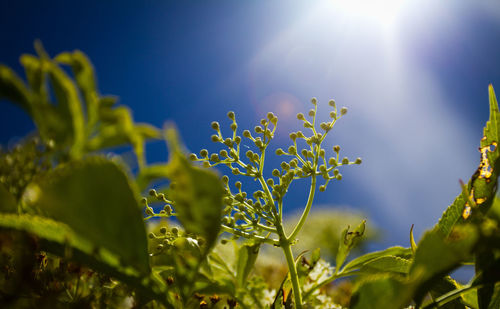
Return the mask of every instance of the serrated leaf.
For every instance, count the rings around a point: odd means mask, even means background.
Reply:
[[[28,205],[39,209],[48,216],[69,226],[79,235],[84,237],[90,241],[97,247],[105,248],[121,257],[124,264],[129,265],[144,273],[149,272],[149,260],[147,249],[146,233],[141,213],[136,199],[137,195],[135,188],[126,175],[116,164],[99,157],[93,157],[80,161],[76,161],[61,165],[55,169],[47,173],[43,178],[27,187],[23,199]]]
[[[395,256],[387,255],[389,256],[382,256],[372,260],[364,264],[361,268],[361,272],[392,272],[404,274],[408,274],[412,261]]]
[[[246,281],[247,278],[253,268],[259,252],[260,244],[253,245],[245,244],[239,248],[236,269],[236,276],[239,287],[242,287]]]
[[[370,253],[361,256],[356,258],[345,265],[343,272],[350,271],[356,269],[369,262],[375,259],[385,256],[394,256],[406,258],[408,259],[412,256],[412,252],[410,248],[407,248],[396,246],[395,247],[391,247],[384,250]]]
[[[438,223],[437,226],[444,235],[448,235],[451,231],[454,225],[467,219],[471,213],[479,211],[485,214],[491,206],[495,195],[500,168],[498,144],[500,141],[500,114],[495,94],[492,85],[489,85],[489,94],[490,116],[485,127],[480,149],[481,154],[479,167],[471,178],[466,187],[467,195],[465,198],[461,193],[450,206],[446,209]],[[477,204],[477,207],[473,207],[473,204]]]

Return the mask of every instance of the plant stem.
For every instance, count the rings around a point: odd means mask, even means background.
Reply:
[[[312,205],[314,198],[316,186],[316,176],[314,173],[311,177],[311,185],[308,200],[303,212],[297,224],[291,234],[287,239],[293,242],[300,231],[306,220],[312,206]]]
[[[281,238],[280,245],[285,255],[289,271],[290,277],[292,284],[293,293],[295,302],[295,309],[302,309],[302,296],[296,267],[295,262],[291,248],[290,242],[284,234],[283,228],[280,223],[278,230],[279,235],[280,233],[280,240]]]

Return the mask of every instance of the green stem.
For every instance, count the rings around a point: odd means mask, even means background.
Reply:
[[[280,244],[285,255],[289,271],[290,277],[292,284],[293,293],[295,302],[295,309],[302,309],[302,295],[300,287],[299,280],[296,267],[295,262],[291,248],[291,245],[289,241],[284,238],[280,243]],[[282,227],[277,230],[284,234]]]
[[[293,242],[300,231],[306,220],[312,206],[312,205],[314,198],[316,186],[316,176],[314,173],[311,177],[311,185],[308,200],[303,212],[297,224],[291,234],[287,239]]]
[[[459,297],[464,293],[470,290],[475,289],[481,288],[484,284],[471,284],[473,285],[468,285],[463,287],[459,289],[454,290],[439,297],[429,304],[425,305],[422,309],[426,309],[437,308],[442,306],[455,299]]]

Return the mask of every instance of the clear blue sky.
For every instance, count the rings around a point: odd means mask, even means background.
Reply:
[[[280,119],[276,147],[288,146],[287,132],[301,128],[294,114],[310,109],[309,98],[317,96],[326,116],[328,99],[334,98],[338,105],[349,107],[349,113],[341,120],[327,143],[330,147],[340,143],[346,156],[363,158],[364,164],[343,169],[344,181],[330,184],[328,191],[318,195],[317,205],[349,206],[367,212],[370,221],[385,229],[387,243],[407,245],[409,228],[415,222],[417,236],[436,222],[442,212],[459,192],[458,179],[469,179],[479,162],[478,144],[488,113],[487,85],[492,82],[500,94],[500,3],[493,1],[457,1],[441,4],[436,1],[384,1],[378,6],[371,1],[354,0],[342,5],[335,1],[135,1],[83,1],[77,4],[66,1],[18,1],[1,1],[0,8],[0,61],[22,72],[17,59],[21,53],[33,53],[33,41],[39,37],[51,56],[66,50],[80,49],[90,56],[96,69],[101,93],[119,95],[121,103],[134,109],[134,119],[161,127],[167,119],[176,123],[189,149],[194,151],[211,146],[209,125],[212,120],[225,120],[227,110],[235,110],[241,128],[252,128],[267,111],[274,111]],[[16,107],[1,101],[0,142],[5,145],[33,129],[31,121]],[[292,212],[303,204],[307,187],[305,183],[292,188],[287,210]],[[166,159],[163,143],[153,143],[148,150],[149,163]],[[281,162],[277,158],[268,165]]]

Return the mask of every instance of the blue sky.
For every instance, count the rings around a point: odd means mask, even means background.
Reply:
[[[87,1],[76,4],[65,1],[3,1],[0,5],[0,61],[22,72],[17,58],[23,53],[33,53],[33,41],[39,37],[51,56],[66,50],[80,49],[90,56],[96,69],[101,93],[119,95],[121,103],[132,107],[136,120],[161,127],[166,120],[175,122],[188,148],[195,151],[205,147],[216,150],[210,141],[210,121],[217,120],[229,125],[224,116],[229,109],[236,112],[240,128],[251,128],[269,111],[276,113],[279,119],[276,147],[288,146],[288,132],[301,128],[294,114],[310,109],[310,97],[317,97],[325,120],[328,113],[327,101],[332,98],[350,109],[326,142],[328,147],[340,144],[346,156],[363,158],[364,164],[343,169],[343,182],[330,184],[328,191],[318,195],[317,205],[347,206],[365,211],[371,221],[385,230],[386,243],[407,245],[410,225],[414,223],[417,236],[436,222],[442,212],[460,191],[458,179],[468,180],[480,161],[477,149],[488,113],[487,85],[491,82],[500,93],[500,5],[494,1],[457,1],[440,4],[436,1],[326,1],[168,1],[150,0],[133,2],[117,1]],[[31,122],[17,107],[1,102],[0,143],[11,143],[34,128]],[[307,183],[294,185],[286,211],[293,212],[304,204]],[[148,148],[148,162],[166,160],[164,143],[154,142]],[[267,165],[279,164],[280,159],[271,159]]]

